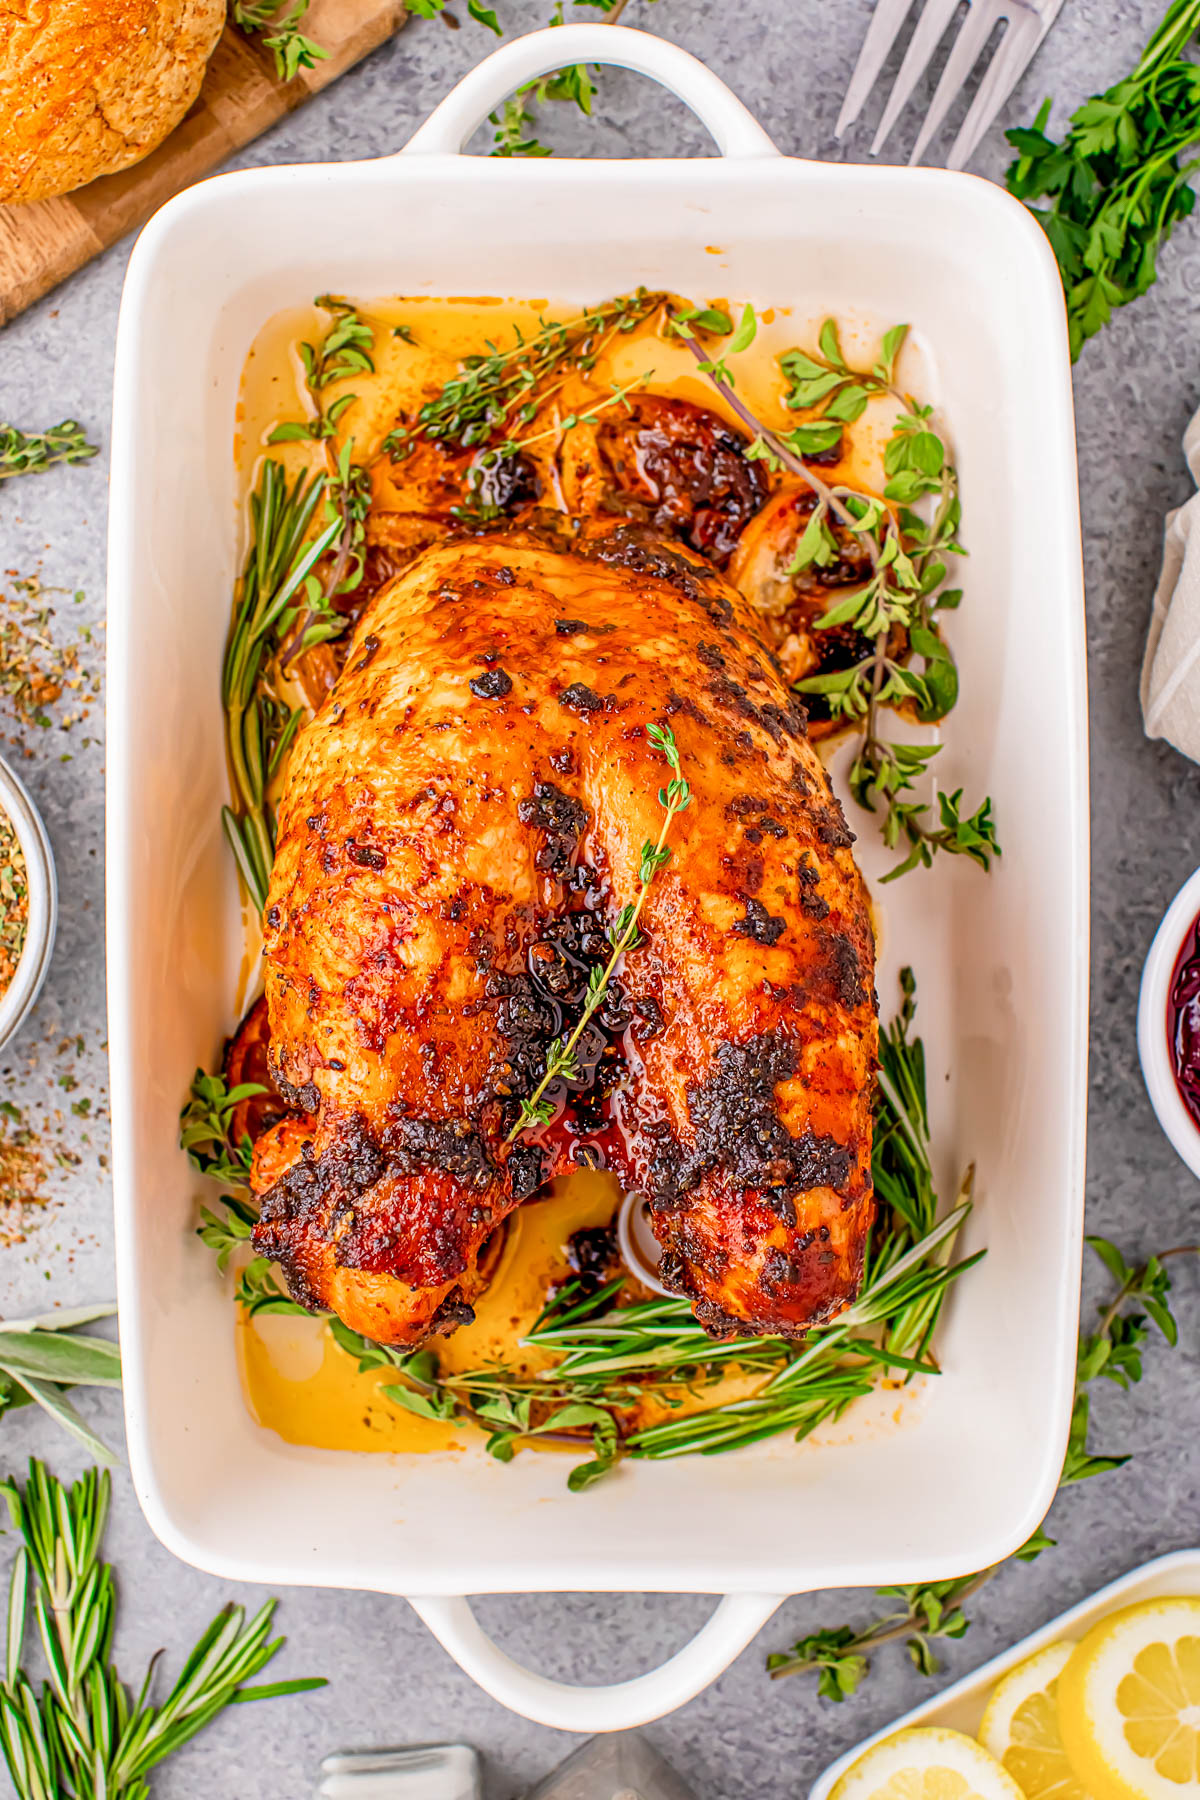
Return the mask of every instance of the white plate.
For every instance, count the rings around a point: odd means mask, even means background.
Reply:
[[[1070,378],[1061,287],[1048,245],[1027,212],[997,188],[963,175],[786,160],[711,72],[674,46],[636,30],[578,25],[511,42],[466,78],[401,155],[370,163],[248,170],[201,184],[171,201],[144,232],[130,262],[118,333],[110,542],[109,979],[117,1240],[130,1466],[150,1526],[180,1557],[233,1579],[382,1589],[408,1595],[453,1654],[504,1703],[573,1730],[628,1726],[682,1703],[736,1655],[787,1592],[944,1578],[1004,1557],[1040,1522],[1057,1484],[1073,1392],[1083,1188],[1087,995],[1087,782],[1082,590]],[[232,440],[240,370],[253,337],[272,312],[319,292],[544,295],[564,304],[590,302],[640,284],[792,307],[798,336],[845,307],[879,326],[910,320],[928,348],[958,454],[969,543],[965,604],[951,626],[964,688],[942,763],[945,784],[994,798],[1005,855],[993,876],[953,864],[882,890],[886,946],[879,991],[890,1013],[901,959],[916,966],[942,1176],[949,1194],[968,1157],[979,1164],[978,1203],[966,1246],[990,1251],[949,1309],[938,1347],[946,1370],[904,1420],[853,1419],[839,1448],[776,1442],[737,1456],[629,1466],[581,1497],[566,1492],[561,1459],[527,1454],[505,1467],[480,1454],[361,1458],[289,1446],[251,1421],[239,1391],[229,1299],[193,1232],[198,1185],[177,1146],[177,1111],[197,1062],[211,1062],[229,1026],[242,948],[238,892],[218,820],[227,785],[217,685],[239,546]],[[562,61],[614,61],[655,76],[700,112],[725,154],[719,159],[616,163],[467,159],[456,152],[506,92]],[[664,1669],[620,1687],[577,1692],[520,1672],[480,1634],[461,1595],[579,1588],[725,1592],[713,1625]],[[868,873],[887,862],[859,817]]]
[[[901,1730],[919,1726],[944,1726],[975,1736],[989,1698],[998,1681],[1021,1662],[1044,1647],[1059,1640],[1078,1640],[1093,1624],[1118,1607],[1160,1597],[1200,1594],[1200,1549],[1188,1549],[1164,1555],[1133,1570],[1098,1591],[966,1677],[857,1745],[828,1767],[810,1790],[809,1800],[826,1800],[836,1782],[870,1747]]]

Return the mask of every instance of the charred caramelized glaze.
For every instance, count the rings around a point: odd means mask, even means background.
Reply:
[[[871,926],[844,819],[750,606],[694,545],[714,548],[753,490],[725,459],[741,452],[695,431],[674,435],[645,407],[604,449],[611,492],[617,449],[633,457],[639,489],[623,518],[581,518],[526,509],[519,521],[446,541],[442,520],[405,514],[424,547],[368,600],[333,688],[295,745],[279,809],[277,851],[266,916],[265,966],[273,1080],[287,1112],[256,1144],[253,1181],[264,1202],[254,1244],[281,1264],[293,1295],[383,1342],[407,1344],[466,1319],[480,1287],[479,1256],[505,1216],[571,1166],[606,1166],[649,1197],[666,1278],[713,1333],[802,1332],[854,1296],[871,1212],[871,1100],[876,1043]],[[642,843],[656,835],[664,764],[646,732],[669,721],[696,798],[673,832],[671,861],[653,883],[642,917],[646,942],[626,958],[581,1046],[581,1076],[546,1129],[506,1143],[521,1098],[536,1086],[550,1042],[577,1019],[590,970],[607,954],[606,928],[637,885]],[[683,504],[677,472],[704,473]]]

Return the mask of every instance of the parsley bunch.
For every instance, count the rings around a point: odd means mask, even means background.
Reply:
[[[866,370],[847,362],[834,319],[824,321],[815,353],[794,349],[780,357],[789,409],[815,414],[789,432],[768,431],[737,396],[728,366],[703,350],[692,327],[722,335],[733,331],[727,312],[672,309],[670,325],[754,436],[746,455],[801,476],[815,502],[786,573],[789,577],[833,566],[850,543],[858,542],[872,568],[866,582],[849,590],[812,623],[814,632],[843,626],[859,634],[867,646],[856,662],[796,681],[796,692],[821,696],[833,721],[855,726],[859,742],[848,780],[855,798],[866,810],[878,813],[884,843],[907,852],[883,881],[931,864],[937,853],[965,855],[986,871],[1000,851],[989,797],[969,816],[962,811],[962,790],[938,794],[936,812],[915,787],[941,746],[891,741],[879,735],[885,707],[933,724],[951,712],[958,698],[957,671],[937,615],[960,604],[962,589],[947,587],[949,557],[964,554],[956,538],[961,513],[956,468],[934,426],[933,411],[896,385],[896,363],[910,328],[899,324],[884,334],[878,359]],[[858,420],[873,397],[889,397],[899,408],[884,453],[885,484],[883,498],[824,480],[803,458],[840,447],[844,427]],[[748,306],[726,356],[746,347],[755,338],[753,309]]]
[[[1177,221],[1191,214],[1196,200],[1188,178],[1200,163],[1180,159],[1200,138],[1200,67],[1182,53],[1200,25],[1200,0],[1174,0],[1131,74],[1104,93],[1090,98],[1072,114],[1069,130],[1060,143],[1045,134],[1051,102],[1045,101],[1032,128],[1011,130],[1006,134],[1019,155],[1005,175],[1008,190],[1028,205],[1042,224],[1059,263],[1066,295],[1072,358],[1110,320],[1113,309],[1144,295],[1156,278],[1158,252]]]

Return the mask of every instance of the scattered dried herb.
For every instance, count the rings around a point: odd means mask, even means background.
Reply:
[[[4,995],[14,978],[24,945],[28,921],[28,887],[25,860],[17,834],[8,816],[0,810],[0,999]]]
[[[19,726],[68,730],[89,718],[92,700],[100,696],[100,674],[87,671],[81,663],[80,645],[91,642],[90,627],[78,627],[74,641],[64,637],[56,622],[56,608],[47,603],[47,595],[61,591],[46,588],[36,576],[14,579],[10,591],[0,593],[0,696],[6,697]],[[65,702],[66,709],[55,717],[50,710]],[[77,605],[85,598],[80,590],[72,596]]]
[[[0,1247],[9,1247],[24,1240],[30,1207],[42,1207],[46,1200],[45,1187],[47,1163],[40,1137],[26,1121],[24,1114],[10,1099],[0,1102]]]

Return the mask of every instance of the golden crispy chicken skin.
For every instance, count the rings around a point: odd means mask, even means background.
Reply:
[[[299,739],[288,771],[266,917],[265,969],[274,1076],[294,1112],[257,1142],[254,1184],[264,1198],[255,1247],[281,1263],[293,1295],[380,1341],[408,1345],[467,1316],[482,1248],[509,1211],[574,1164],[603,1162],[650,1199],[665,1279],[713,1333],[802,1333],[854,1297],[872,1211],[870,1152],[876,1038],[872,929],[844,818],[805,734],[805,717],[774,671],[743,598],[701,558],[626,522],[558,520],[430,547],[367,605],[336,687]],[[646,727],[670,724],[694,800],[672,823],[669,864],[654,878],[641,918],[645,941],[628,955],[580,1046],[581,1078],[547,1127],[506,1144],[521,1098],[535,1089],[552,1040],[578,1020],[590,970],[609,955],[605,930],[638,889],[642,845],[658,836],[667,768]]]

